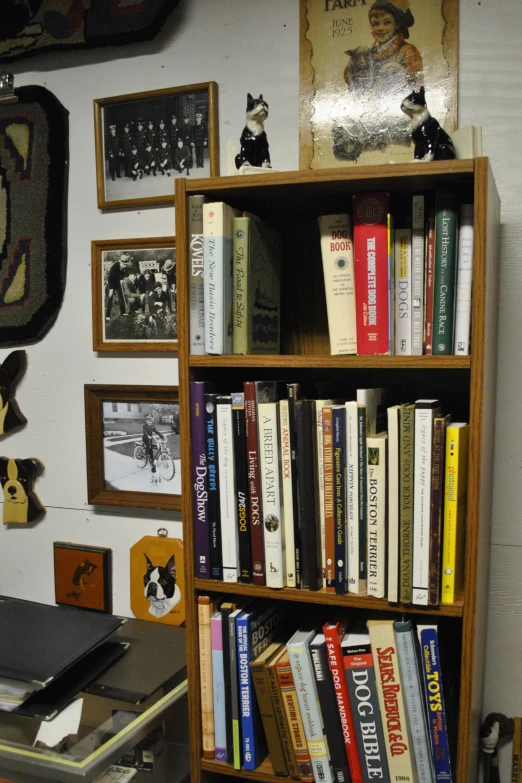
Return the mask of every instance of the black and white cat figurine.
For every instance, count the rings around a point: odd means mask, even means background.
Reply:
[[[457,157],[455,148],[452,139],[435,118],[431,117],[426,105],[424,86],[413,92],[404,99],[401,105],[401,110],[411,119],[412,127],[412,138],[414,145],[414,161],[451,160]]]
[[[236,169],[240,169],[244,165],[266,168],[271,168],[268,140],[264,128],[264,123],[268,115],[268,105],[261,94],[258,99],[247,93],[246,124],[240,137],[241,149],[235,158]]]

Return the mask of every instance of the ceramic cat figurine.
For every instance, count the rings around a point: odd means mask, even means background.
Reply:
[[[436,119],[431,117],[426,104],[424,86],[418,90],[414,91],[404,99],[401,105],[401,110],[411,119],[412,127],[412,138],[414,145],[414,162],[438,160],[449,160],[457,157],[455,148],[450,136],[444,130]]]
[[[235,160],[236,168],[240,170],[243,165],[266,168],[271,168],[268,140],[264,128],[264,123],[268,115],[268,105],[261,94],[258,99],[247,93],[246,124],[240,137],[241,149]]]

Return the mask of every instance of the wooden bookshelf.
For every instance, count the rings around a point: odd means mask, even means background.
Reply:
[[[479,727],[482,717],[482,696],[486,632],[491,504],[492,451],[494,431],[500,203],[488,159],[278,173],[255,176],[176,181],[176,224],[179,336],[179,372],[182,469],[182,512],[186,558],[187,644],[192,783],[216,783],[228,776],[247,780],[276,781],[268,758],[254,772],[238,771],[225,764],[201,758],[201,721],[198,659],[197,594],[216,593],[259,596],[288,603],[295,610],[326,608],[324,613],[342,607],[365,610],[367,617],[378,611],[451,624],[461,656],[456,665],[459,673],[456,764],[453,769],[455,783],[474,783],[478,779]],[[412,388],[412,400],[436,392],[465,411],[470,421],[469,465],[465,587],[461,602],[432,608],[396,605],[375,599],[287,588],[278,590],[246,584],[229,584],[195,578],[189,394],[190,380],[211,380],[223,391],[239,387],[234,385],[255,378],[307,379],[316,377],[370,387],[392,382]],[[317,215],[350,210],[353,193],[386,190],[391,193],[394,215],[405,215],[413,193],[433,194],[438,188],[454,187],[461,201],[475,202],[472,337],[471,357],[441,356],[404,357],[330,356],[321,256],[316,233]],[[282,310],[281,356],[193,356],[189,354],[189,258],[187,236],[187,196],[200,193],[259,215],[283,231]]]

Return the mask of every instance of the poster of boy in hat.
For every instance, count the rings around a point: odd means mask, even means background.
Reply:
[[[410,161],[413,157],[410,120],[400,110],[402,100],[415,89],[424,86],[430,113],[450,132],[456,127],[457,107],[457,74],[458,0],[301,0],[301,62],[300,81],[301,105],[306,107],[300,118],[300,168],[321,168],[359,164],[371,164]]]

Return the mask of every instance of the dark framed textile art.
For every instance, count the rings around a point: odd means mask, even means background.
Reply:
[[[41,339],[55,320],[63,299],[66,277],[66,231],[68,167],[68,112],[51,92],[40,86],[25,86],[15,90],[16,102],[0,102],[0,346],[26,344]]]

